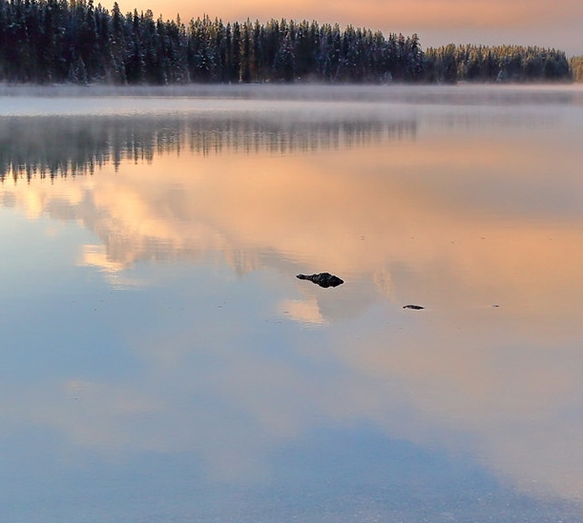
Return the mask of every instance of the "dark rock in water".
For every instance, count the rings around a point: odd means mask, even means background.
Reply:
[[[402,308],[406,309],[417,310],[424,310],[425,308],[425,307],[417,305],[409,304],[410,305],[406,305]]]
[[[310,275],[298,274],[297,277],[298,279],[309,280],[324,288],[333,287],[339,286],[345,282],[342,279],[336,276],[326,272],[322,273]]]

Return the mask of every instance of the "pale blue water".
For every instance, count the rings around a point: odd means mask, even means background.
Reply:
[[[578,88],[459,87],[442,88],[222,89],[218,92],[124,93],[49,98],[8,92],[0,100],[0,246],[0,520],[9,522],[542,522],[577,522],[583,520],[583,272],[582,97]],[[340,275],[346,283],[330,290],[296,279],[296,274],[324,271]],[[402,309],[407,303],[425,306],[421,311]]]

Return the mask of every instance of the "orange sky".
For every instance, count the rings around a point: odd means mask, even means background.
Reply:
[[[273,0],[220,0],[210,3],[198,0],[118,0],[122,11],[152,9],[157,17],[160,13],[165,18],[174,18],[178,12],[184,20],[207,14],[213,18],[218,17],[225,21],[242,20],[248,18],[264,21],[271,18],[304,19],[368,27],[385,32],[418,33],[424,47],[453,43],[514,44],[548,46],[565,50],[569,54],[583,54],[583,43],[580,30],[580,21],[583,17],[583,3],[579,0],[532,0],[528,2],[510,2],[503,0],[412,0],[406,2],[395,0],[363,0],[359,2],[339,0],[280,2]],[[110,8],[109,2],[103,1],[105,7]]]

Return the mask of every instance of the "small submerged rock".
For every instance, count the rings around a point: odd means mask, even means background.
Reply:
[[[423,310],[426,308],[424,307],[419,305],[409,304],[410,305],[406,305],[402,308],[406,309],[417,310]]]
[[[299,279],[312,281],[314,283],[324,288],[332,287],[336,287],[344,283],[342,279],[336,276],[326,272],[322,273],[309,275],[299,274],[296,277]]]

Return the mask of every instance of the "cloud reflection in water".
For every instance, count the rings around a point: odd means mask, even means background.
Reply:
[[[551,494],[579,501],[583,487],[581,358],[583,235],[577,148],[568,146],[582,125],[546,119],[530,108],[517,109],[508,125],[497,127],[498,110],[475,110],[470,124],[451,124],[460,109],[445,107],[442,114],[368,123],[333,119],[326,124],[272,119],[97,120],[88,128],[82,120],[60,120],[60,135],[81,137],[87,148],[72,140],[72,150],[38,152],[30,169],[18,157],[13,144],[3,148],[5,172],[2,200],[30,216],[77,221],[97,236],[102,245],[85,245],[77,262],[133,282],[138,265],[151,283],[140,291],[174,309],[152,326],[130,312],[121,314],[127,346],[140,363],[140,373],[120,382],[72,377],[68,381],[34,386],[2,408],[16,424],[29,420],[64,431],[76,443],[110,450],[128,448],[166,452],[195,451],[205,460],[209,474],[220,481],[266,481],[270,474],[266,456],[331,421],[351,427],[365,419],[392,438],[461,455],[470,454],[500,478],[532,494]],[[325,271],[343,276],[347,283],[332,292],[296,282],[294,274]],[[408,302],[428,307],[421,314],[401,309]],[[13,136],[32,136],[21,121]],[[180,269],[159,271],[160,264]]]

